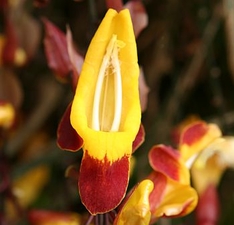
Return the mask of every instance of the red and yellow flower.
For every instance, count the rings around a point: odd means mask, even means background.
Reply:
[[[152,147],[149,153],[149,158],[150,164],[153,169],[150,175],[146,179],[139,183],[124,204],[115,220],[115,225],[129,224],[127,222],[131,220],[133,225],[138,224],[145,225],[152,224],[161,217],[178,217],[186,215],[192,211],[196,207],[198,199],[197,193],[190,185],[190,180],[189,171],[185,165],[183,160],[179,152],[169,146],[161,145],[157,145]]]
[[[192,123],[185,127],[181,133],[180,146],[181,153],[186,161],[187,166],[191,169],[191,174],[194,186],[199,195],[199,200],[196,212],[196,216],[197,224],[217,224],[219,217],[219,201],[217,187],[222,176],[227,167],[234,167],[234,137],[227,137],[223,136],[218,126],[214,124],[209,124],[201,120]]]
[[[129,178],[130,160],[133,142],[138,132],[140,125],[141,113],[138,86],[139,67],[137,63],[137,53],[135,39],[130,15],[128,10],[123,10],[118,13],[114,10],[110,9],[105,16],[92,40],[85,58],[71,109],[71,114],[70,118],[72,126],[83,140],[83,149],[84,153],[81,165],[79,179],[79,190],[82,201],[91,214],[105,213],[115,208],[121,201],[125,195],[126,190]]]

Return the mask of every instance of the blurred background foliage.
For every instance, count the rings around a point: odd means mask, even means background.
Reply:
[[[73,96],[72,88],[68,83],[59,81],[53,72],[48,67],[45,55],[43,42],[45,31],[41,18],[45,17],[65,32],[67,24],[70,26],[76,46],[80,54],[84,55],[95,31],[106,11],[106,4],[104,0],[61,0],[37,1],[46,6],[38,7],[34,6],[36,1],[28,0],[16,0],[11,2],[13,9],[9,11],[13,19],[14,26],[17,31],[20,45],[26,50],[27,62],[22,65],[6,64],[1,62],[0,75],[0,99],[12,102],[16,110],[16,120],[14,126],[8,131],[1,131],[0,167],[1,171],[0,223],[4,224],[5,218],[17,224],[28,224],[26,214],[27,210],[36,208],[60,211],[72,211],[85,214],[85,209],[80,202],[77,190],[77,180],[76,175],[82,152],[72,153],[62,151],[56,145],[56,131],[60,120],[66,108]],[[150,89],[148,97],[147,109],[143,112],[142,119],[146,132],[146,139],[143,145],[135,154],[136,163],[130,183],[130,187],[149,173],[149,168],[147,154],[152,145],[161,143],[168,144],[173,144],[172,137],[174,127],[187,117],[198,117],[207,121],[217,123],[225,135],[234,134],[234,38],[234,0],[193,0],[189,1],[173,0],[142,0],[149,20],[148,25],[140,34],[137,39],[139,62],[143,69],[146,82]],[[221,216],[219,224],[226,225],[234,223],[234,172],[228,169],[220,182],[219,190],[221,205]],[[162,224],[194,224],[194,218],[192,214],[184,218],[158,222]],[[0,30],[2,37],[5,32],[3,18],[1,17]],[[9,189],[3,189],[4,184],[9,184]],[[68,173],[66,178],[65,171],[71,166]]]

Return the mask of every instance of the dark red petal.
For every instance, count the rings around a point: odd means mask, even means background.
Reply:
[[[68,54],[71,62],[72,70],[73,72],[71,76],[72,80],[72,84],[73,90],[75,90],[78,82],[78,79],[80,75],[82,67],[84,60],[83,56],[80,55],[75,48],[73,42],[72,34],[70,29],[71,28],[67,27],[66,40],[67,38]]]
[[[146,12],[145,8],[141,0],[130,0],[132,1],[128,1],[123,7],[129,9],[131,15],[134,31],[136,39],[137,38],[141,32],[148,24],[148,16]]]
[[[153,211],[157,210],[158,205],[160,204],[164,195],[164,193],[166,189],[167,182],[167,178],[162,174],[157,172],[153,172],[149,175],[148,179],[150,179],[154,184],[154,188],[150,195],[149,200],[151,211],[151,212],[155,212]]]
[[[39,7],[39,8],[47,6],[49,2],[49,0],[34,0],[34,2],[33,2],[35,7]]]
[[[28,219],[31,225],[35,225],[52,224],[80,224],[80,218],[78,214],[71,212],[66,212],[52,211],[37,209],[33,209],[28,211]]]
[[[82,139],[77,133],[71,125],[70,121],[71,103],[70,103],[65,112],[62,118],[58,127],[57,134],[57,143],[60,148],[64,150],[73,151],[78,151],[83,145],[83,141]]]
[[[0,0],[0,11],[4,11],[8,6],[8,0]]]
[[[5,22],[4,27],[5,25],[6,42],[2,50],[2,58],[3,64],[14,64],[15,59],[15,55],[16,51],[19,46],[18,40],[17,38],[15,29],[12,22],[8,17],[7,14],[4,18]]]
[[[141,145],[144,141],[145,139],[145,133],[144,126],[141,124],[138,132],[133,143],[132,148],[132,152],[136,152],[134,151],[137,150]]]
[[[198,204],[196,210],[196,214],[197,224],[215,224],[213,225],[217,224],[217,222],[219,218],[219,211],[220,211],[218,195],[216,187],[213,185],[209,185],[206,189],[199,197],[199,199]]]
[[[122,0],[106,0],[106,3],[107,9],[111,8],[117,10],[115,11],[119,11],[123,9],[123,5]]]
[[[178,151],[169,146],[161,145],[157,145],[152,148],[149,153],[149,162],[151,166],[154,170],[162,173],[168,176],[172,179],[175,180],[179,180],[180,176],[180,168],[181,166],[179,161],[180,155]]]
[[[129,177],[129,156],[125,156],[117,161],[110,163],[107,158],[102,159],[104,160],[99,160],[92,157],[88,154],[88,151],[85,151],[82,161],[80,170],[79,183],[78,181],[80,196],[83,203],[91,214],[105,213],[112,210],[118,206],[124,197],[127,189]]]
[[[180,145],[185,144],[189,145],[189,146],[193,144],[203,137],[205,135],[209,128],[207,124],[205,122],[199,121],[190,125],[186,128],[185,129],[182,133],[182,135],[180,141]]]
[[[72,69],[71,64],[68,53],[67,46],[66,35],[61,30],[48,20],[44,18],[42,20],[44,23],[45,29],[45,33],[44,44],[46,57],[49,68],[55,72],[56,76],[63,79],[67,77],[71,71]]]

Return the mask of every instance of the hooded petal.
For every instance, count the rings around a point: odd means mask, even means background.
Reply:
[[[153,189],[153,182],[147,179],[139,183],[133,191],[118,214],[115,220],[114,225],[124,225],[128,224],[135,225],[148,225],[150,220],[151,215],[149,201],[149,196],[151,192]]]
[[[72,106],[71,115],[71,124],[77,131],[84,140],[85,143],[90,141],[89,133],[95,130],[99,131],[95,134],[103,133],[101,138],[112,138],[122,140],[122,138],[129,141],[125,142],[121,141],[121,145],[127,145],[124,152],[118,151],[112,159],[116,160],[123,155],[128,148],[128,153],[132,152],[130,147],[139,129],[141,115],[139,97],[138,85],[139,67],[137,63],[137,58],[136,45],[131,20],[130,15],[128,10],[122,10],[119,14],[110,8],[98,29],[89,47],[81,73]],[[100,113],[94,110],[94,104],[95,92],[100,71],[102,65],[105,57],[108,46],[113,36],[113,34],[116,35],[118,40],[122,42],[125,46],[119,50],[118,59],[120,66],[122,93],[121,116],[118,129],[112,133],[109,124],[113,119],[115,98],[114,100],[113,85],[113,71],[108,71],[112,68],[107,67],[106,77],[109,77],[110,81],[110,87],[106,96],[106,105],[100,101],[99,109],[103,113],[97,119],[100,124],[98,129],[94,129],[92,115]],[[114,150],[109,150],[100,153],[95,150],[89,149],[94,157],[101,159],[107,154],[108,159],[109,157],[109,152]],[[116,149],[112,146],[108,146],[112,149]],[[101,119],[103,115],[104,120]]]
[[[138,132],[140,125],[141,113],[139,97],[138,84],[139,68],[137,62],[137,58],[136,45],[130,15],[128,10],[124,10],[118,13],[115,10],[109,9],[92,40],[86,55],[80,76],[72,106],[71,113],[71,124],[84,141],[84,154],[81,167],[79,183],[80,194],[83,203],[92,214],[101,213],[109,211],[116,207],[125,195],[129,177],[129,161],[132,151],[132,144]],[[97,196],[93,198],[101,201],[94,204],[92,197]],[[88,177],[99,178],[94,180]]]

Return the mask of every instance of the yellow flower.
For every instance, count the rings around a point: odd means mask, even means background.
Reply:
[[[13,124],[15,117],[15,111],[13,107],[10,103],[6,102],[4,102],[0,101],[0,127],[7,128],[9,128]]]
[[[130,15],[128,10],[123,10],[118,13],[115,10],[109,9],[92,40],[86,55],[72,105],[70,119],[73,127],[83,140],[83,147],[84,153],[80,169],[79,184],[79,189],[82,202],[90,212],[92,214],[108,212],[117,206],[124,197],[128,183],[129,177],[129,163],[132,150],[132,144],[136,136],[140,126],[141,113],[138,88],[139,67],[137,63],[137,53],[135,39]]]

